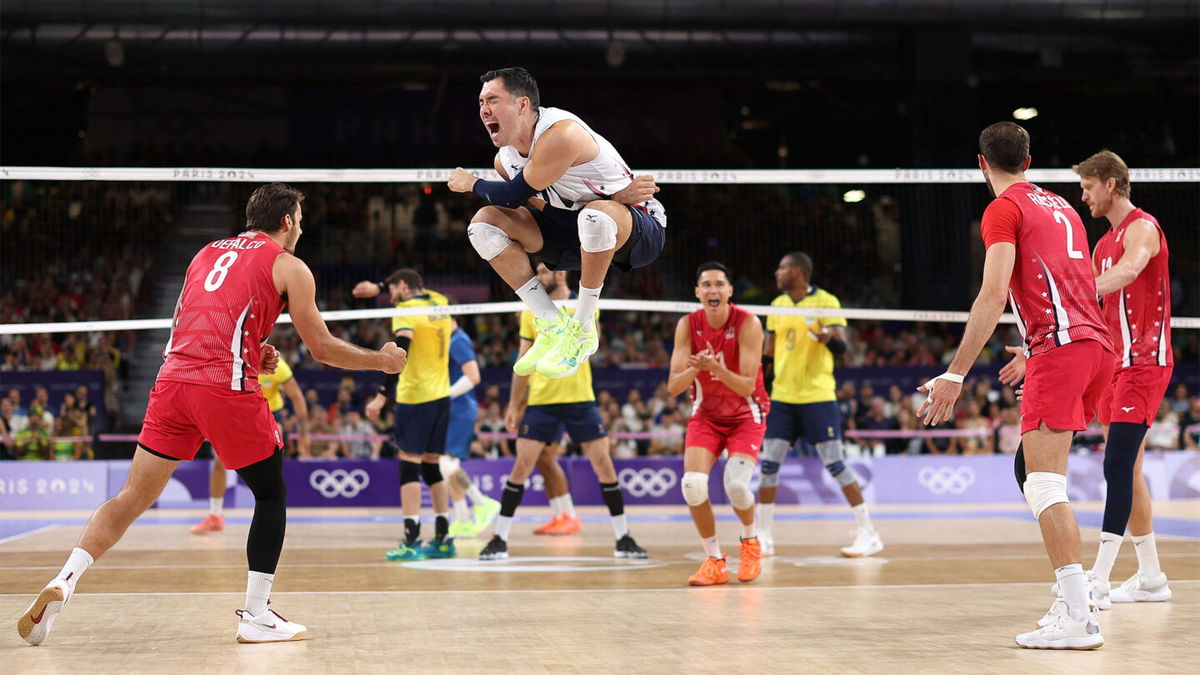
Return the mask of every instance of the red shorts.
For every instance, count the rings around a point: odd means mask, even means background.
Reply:
[[[193,460],[203,440],[208,440],[216,453],[228,469],[239,469],[267,458],[282,445],[277,425],[266,400],[259,392],[238,392],[205,385],[168,381],[156,383],[152,389],[138,444],[162,456],[182,460]]]
[[[701,447],[718,456],[727,449],[731,455],[736,453],[749,456],[757,460],[766,430],[766,423],[756,422],[751,418],[747,418],[728,422],[717,422],[699,415],[694,415],[689,419],[685,439],[685,448]]]
[[[1170,382],[1173,371],[1172,367],[1148,365],[1140,365],[1116,369],[1109,385],[1101,399],[1099,407],[1099,418],[1102,424],[1108,425],[1113,422],[1127,422],[1149,426],[1154,420]]]
[[[1021,406],[1021,434],[1036,429],[1044,422],[1049,429],[1081,431],[1095,418],[1099,402],[1112,377],[1114,366],[1114,356],[1095,340],[1082,340],[1030,357],[1027,362]]]

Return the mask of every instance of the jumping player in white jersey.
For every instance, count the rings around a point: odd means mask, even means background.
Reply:
[[[627,271],[650,264],[660,255],[665,239],[666,215],[662,205],[652,196],[659,190],[650,176],[635,177],[615,148],[575,115],[562,109],[541,107],[536,81],[525,69],[517,67],[490,71],[481,77],[480,118],[494,146],[499,148],[493,165],[504,181],[484,181],[459,168],[452,173],[447,184],[454,192],[472,192],[491,203],[477,212],[467,230],[472,245],[533,311],[538,339],[513,367],[520,377],[537,372],[552,379],[571,375],[599,347],[593,319],[604,280],[610,264]],[[534,274],[529,253],[553,270],[579,270],[581,275],[575,319],[557,309]]]

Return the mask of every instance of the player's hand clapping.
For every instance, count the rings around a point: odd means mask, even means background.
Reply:
[[[612,200],[622,204],[631,205],[643,203],[654,197],[652,196],[661,190],[656,184],[652,175],[642,175],[634,178],[631,184],[611,195]]]
[[[399,373],[403,371],[406,365],[407,359],[407,351],[401,348],[392,342],[388,342],[380,349],[380,353],[384,356],[384,360],[379,369],[386,373],[391,374]]]
[[[474,185],[478,178],[461,167],[457,167],[451,174],[447,182],[447,186],[451,191],[462,193],[471,192]]]
[[[716,355],[710,344],[705,350],[688,358],[688,365],[704,371],[713,371],[719,364]]]
[[[1015,356],[1008,363],[1003,366],[999,372],[999,381],[1004,385],[1014,386],[1024,378],[1026,370],[1026,358],[1023,346],[1006,346],[1004,350]]]

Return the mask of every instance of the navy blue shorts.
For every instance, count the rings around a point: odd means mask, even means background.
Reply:
[[[525,206],[533,215],[543,237],[543,248],[533,256],[552,270],[563,270],[578,271],[581,267],[580,241],[578,235],[578,211],[561,209],[548,205],[541,210]],[[632,217],[632,229],[629,239],[614,255],[612,264],[625,272],[648,265],[657,259],[665,244],[665,228],[645,210],[627,205]]]
[[[477,404],[472,400],[464,404],[452,403],[446,437],[446,454],[464,460],[468,459],[470,443],[474,436],[474,427],[477,416]]]
[[[607,432],[595,401],[562,404],[532,405],[527,407],[520,426],[519,437],[548,444],[560,441],[564,426],[573,443],[584,443],[606,437]]]
[[[767,422],[766,439],[782,439],[793,445],[800,438],[813,445],[823,442],[840,439],[841,435],[841,420],[836,401],[828,401],[805,404],[793,404],[772,400]]]
[[[395,442],[401,451],[411,454],[433,453],[440,454],[445,451],[450,414],[450,398],[446,397],[437,400],[416,404],[397,403],[395,407],[394,432]]]

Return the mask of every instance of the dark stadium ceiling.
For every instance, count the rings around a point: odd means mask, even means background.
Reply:
[[[647,80],[689,76],[740,77],[750,68],[767,77],[794,71],[800,61],[810,77],[851,79],[867,71],[893,72],[904,47],[920,40],[946,41],[1004,66],[1004,54],[1020,54],[1022,69],[1031,61],[1050,70],[1074,59],[1097,57],[1135,71],[1152,73],[1195,68],[1200,3],[1195,0],[447,0],[441,2],[384,0],[7,0],[0,7],[0,44],[3,48],[5,82],[28,81],[34,77],[107,79],[118,76],[151,79],[164,68],[185,79],[325,79],[349,77],[362,81],[406,74],[477,72],[480,61],[538,63],[539,73],[551,77],[591,67],[598,78],[635,74]]]

